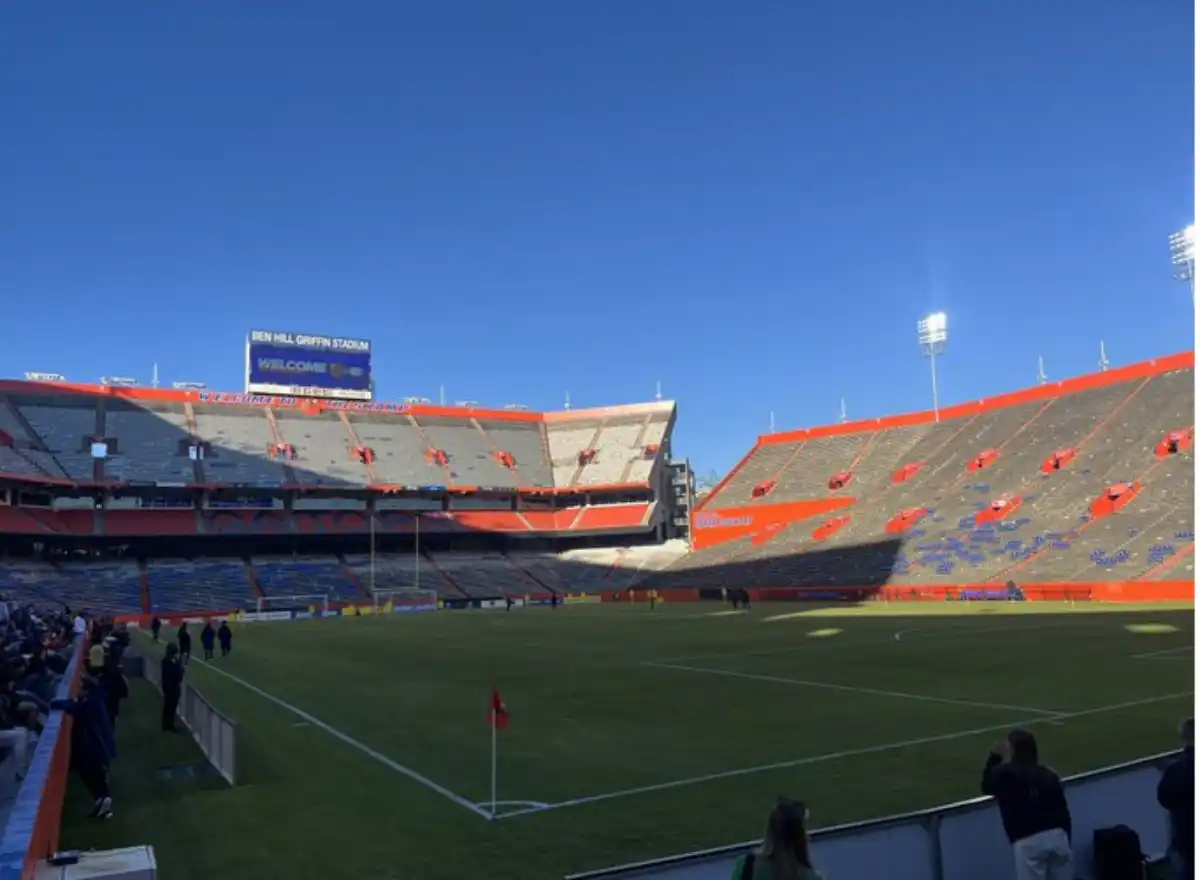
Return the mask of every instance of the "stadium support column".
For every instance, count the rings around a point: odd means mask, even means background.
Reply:
[[[940,421],[936,363],[937,357],[944,352],[948,337],[948,325],[946,312],[937,312],[929,315],[918,322],[918,341],[923,354],[930,359],[933,405],[933,413],[935,421]]]

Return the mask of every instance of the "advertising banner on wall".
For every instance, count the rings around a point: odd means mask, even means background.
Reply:
[[[370,401],[373,395],[371,369],[371,346],[369,340],[278,331],[251,330],[247,337],[246,352],[246,393],[303,397],[322,397],[345,400]]]

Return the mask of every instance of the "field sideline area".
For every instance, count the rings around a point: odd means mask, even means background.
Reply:
[[[265,876],[542,878],[755,838],[776,794],[806,798],[816,827],[892,814],[974,796],[987,746],[1012,726],[1029,726],[1040,736],[1045,760],[1064,776],[1175,748],[1177,722],[1192,711],[1194,626],[1192,607],[923,603],[826,608],[771,603],[737,614],[701,603],[660,607],[605,605],[405,615],[237,625],[234,657],[209,667],[194,660],[188,679],[239,725],[239,785],[232,789],[211,778],[164,782],[158,768],[196,758],[190,741],[157,733],[157,697],[139,682],[118,726],[119,759],[114,768],[115,819],[101,825],[81,818],[87,806],[73,781],[64,816],[62,848],[152,844],[165,877],[239,879]],[[500,819],[488,822],[490,739],[488,700],[493,683],[501,689],[512,719],[500,738]]]

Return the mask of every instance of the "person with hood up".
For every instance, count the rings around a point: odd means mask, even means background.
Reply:
[[[108,819],[113,815],[113,804],[109,782],[109,768],[118,753],[106,710],[104,688],[96,678],[88,674],[83,677],[81,695],[75,699],[56,700],[50,705],[73,716],[70,758],[72,767],[78,775],[94,801],[91,818]]]
[[[769,815],[766,833],[759,849],[742,857],[736,864],[730,880],[822,880],[822,875],[813,867],[807,829],[808,810],[804,803],[781,797]]]
[[[1170,813],[1172,832],[1170,853],[1176,880],[1193,880],[1194,874],[1195,759],[1194,750],[1194,718],[1188,718],[1180,725],[1180,733],[1184,748],[1179,757],[1167,767],[1157,786],[1157,799],[1159,804]]]
[[[158,642],[162,625],[162,620],[156,616],[152,619],[151,626],[151,630],[153,641]]]
[[[982,773],[981,792],[996,799],[1004,829],[1013,849],[1017,880],[1074,880],[1071,840],[1071,818],[1062,782],[1056,773],[1040,763],[1036,740],[1032,734],[1023,730],[1014,730],[992,748]]]
[[[220,625],[217,631],[217,637],[220,647],[222,657],[227,657],[230,653],[232,649],[232,631],[228,625],[228,621],[223,620]]]
[[[212,660],[214,655],[215,633],[210,620],[206,620],[200,636],[203,652],[203,657],[206,662]]]
[[[178,650],[181,658],[181,662],[185,665],[190,661],[191,651],[191,636],[187,628],[186,621],[181,623],[177,633]]]

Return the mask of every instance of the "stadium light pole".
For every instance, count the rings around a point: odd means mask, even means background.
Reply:
[[[940,421],[938,397],[938,384],[936,366],[936,358],[944,352],[948,337],[948,325],[946,312],[935,312],[917,322],[919,344],[924,355],[929,358],[931,373],[933,401],[933,410],[935,421]]]
[[[1195,225],[1191,224],[1181,230],[1172,234],[1169,238],[1170,251],[1176,279],[1187,282],[1194,305],[1195,299]]]

